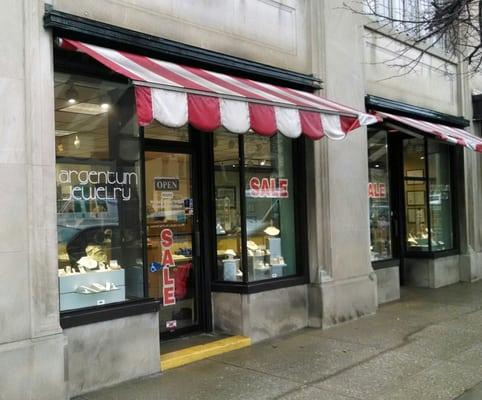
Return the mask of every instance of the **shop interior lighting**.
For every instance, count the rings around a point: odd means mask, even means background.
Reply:
[[[70,104],[72,105],[77,103],[78,93],[78,92],[75,88],[73,83],[70,83],[70,85],[65,94],[67,99],[68,104]]]
[[[59,109],[59,111],[75,113],[79,114],[92,115],[99,115],[108,112],[108,106],[106,110],[101,105],[93,103],[83,102],[75,104]]]
[[[261,166],[264,166],[266,163],[265,159],[264,161],[263,159],[260,163]]]
[[[81,148],[80,147],[80,140],[77,134],[75,137],[74,143],[74,147],[77,149]]]
[[[280,231],[278,228],[272,225],[270,226],[268,226],[264,231],[265,234],[269,236],[275,236],[279,235]]]
[[[103,97],[102,95],[101,101],[100,108],[105,112],[109,110],[110,106],[110,99],[108,95],[104,95]]]

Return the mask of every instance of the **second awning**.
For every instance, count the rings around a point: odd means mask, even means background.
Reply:
[[[139,124],[143,126],[149,125],[153,119],[168,127],[180,127],[189,123],[197,129],[208,132],[213,131],[222,126],[229,131],[235,133],[244,133],[251,130],[260,135],[270,136],[278,132],[290,138],[295,138],[303,134],[312,139],[320,139],[325,135],[333,139],[343,139],[347,133],[361,126],[369,125],[380,121],[379,117],[350,108],[309,93],[256,81],[183,65],[67,39],[60,39],[60,47],[85,53],[112,70],[132,80],[135,85],[136,105]]]
[[[405,125],[410,127],[432,135],[444,141],[464,146],[478,152],[482,152],[482,138],[476,136],[465,130],[440,124],[430,122],[380,111],[376,111],[376,115],[377,115],[385,120]]]

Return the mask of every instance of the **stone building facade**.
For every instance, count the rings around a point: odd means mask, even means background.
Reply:
[[[0,152],[0,179],[3,192],[0,198],[0,258],[4,274],[0,284],[0,397],[7,399],[64,399],[133,378],[159,372],[159,307],[152,301],[141,311],[134,307],[109,316],[64,314],[59,305],[58,244],[58,195],[56,162],[59,144],[56,140],[57,82],[56,37],[72,35],[88,43],[91,39],[105,46],[109,43],[95,35],[96,26],[106,26],[133,31],[227,56],[322,80],[320,95],[358,110],[365,110],[365,96],[370,95],[446,115],[472,119],[471,91],[482,88],[480,79],[467,77],[464,64],[450,63],[441,52],[426,56],[415,73],[403,77],[383,80],[393,72],[380,62],[396,53],[396,38],[383,34],[374,38],[361,17],[341,9],[339,1],[278,0],[181,1],[85,0],[6,0],[0,18],[2,29],[0,41],[4,50],[0,63],[0,122],[2,141]],[[324,139],[304,142],[306,229],[306,267],[296,283],[252,292],[215,289],[208,284],[200,288],[208,291],[209,316],[203,330],[222,330],[228,333],[246,335],[257,341],[309,326],[325,328],[338,323],[375,313],[380,303],[398,298],[400,294],[400,261],[395,259],[374,270],[370,249],[370,221],[367,128],[361,127],[341,141]],[[428,279],[406,279],[404,283],[434,287],[461,281],[471,282],[480,278],[482,265],[482,161],[476,152],[461,147],[456,210],[457,242],[454,252],[444,257],[405,259],[404,268],[424,270]],[[448,62],[449,75],[438,68],[441,59]],[[89,21],[94,21],[91,31],[78,32]],[[63,22],[54,19],[60,15],[66,16]]]

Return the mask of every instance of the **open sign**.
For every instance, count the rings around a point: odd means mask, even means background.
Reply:
[[[177,178],[155,177],[157,178],[154,178],[154,182],[155,190],[160,191],[178,191],[179,189],[179,179]]]

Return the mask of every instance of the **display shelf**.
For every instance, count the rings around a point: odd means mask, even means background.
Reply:
[[[123,301],[125,300],[125,269],[117,270],[93,271],[85,273],[78,273],[59,276],[60,310],[69,310],[86,307],[106,304]],[[115,285],[117,290],[102,291],[93,293],[80,293],[77,291],[79,287],[84,286],[88,287],[96,282],[104,285],[108,282]]]
[[[94,295],[100,293],[102,293],[111,292],[116,291],[121,289],[117,287],[116,288],[107,290],[100,290],[96,292],[86,292],[78,291],[78,288],[75,293],[83,295]]]

